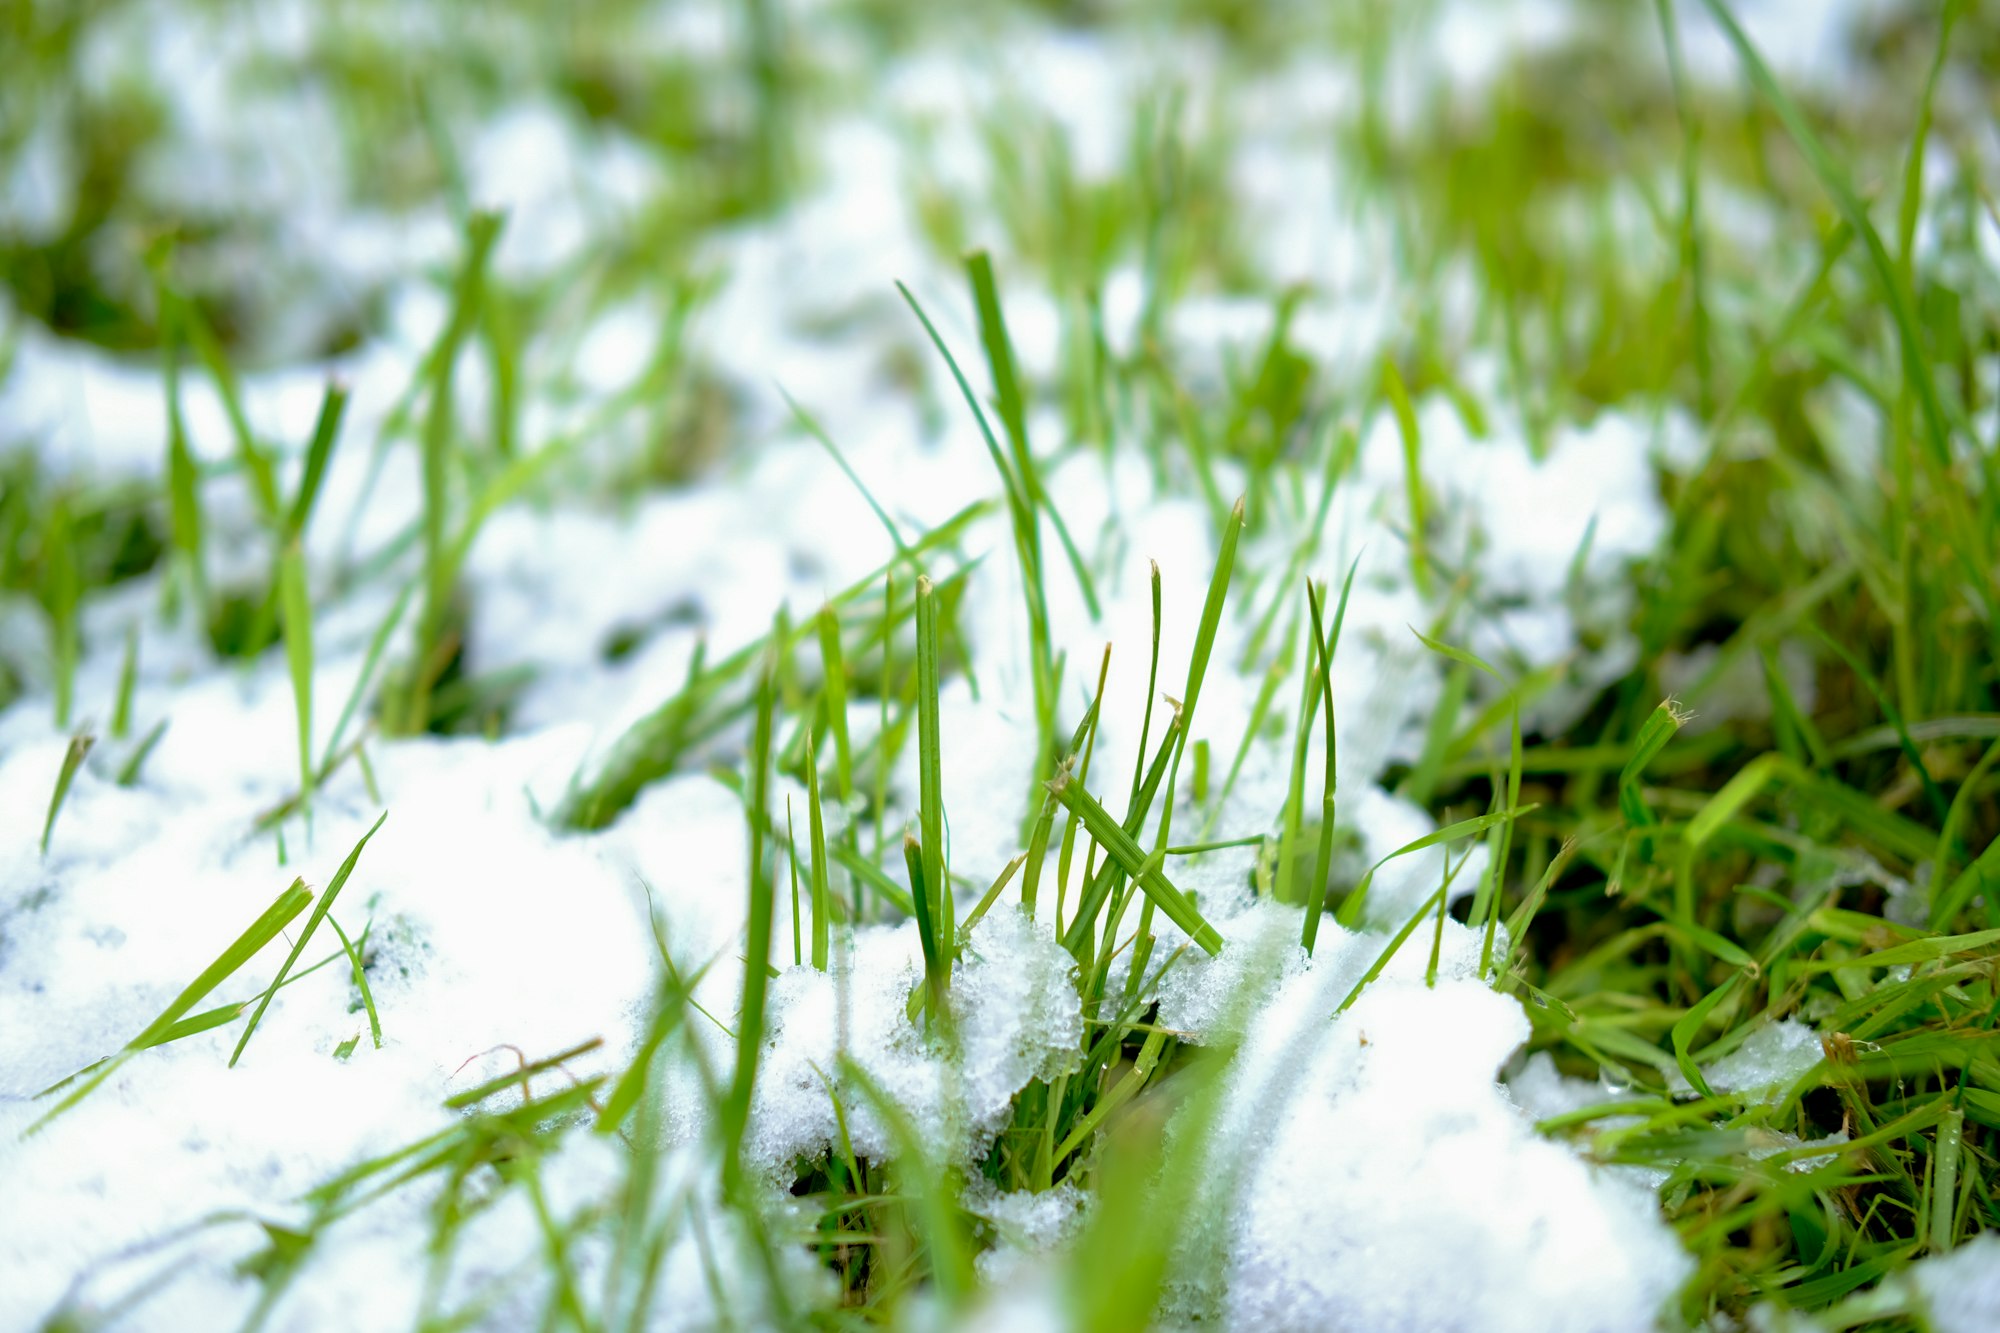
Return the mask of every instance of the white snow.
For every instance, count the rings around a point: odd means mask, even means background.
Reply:
[[[756,639],[783,605],[797,623],[894,549],[860,495],[792,422],[773,380],[813,411],[906,536],[999,489],[964,407],[894,293],[899,278],[923,301],[983,394],[974,323],[955,264],[928,240],[914,186],[946,191],[973,218],[998,215],[981,132],[993,117],[1034,115],[1060,128],[1080,180],[1122,173],[1136,105],[1170,79],[1192,86],[1189,116],[1235,116],[1248,136],[1227,173],[1268,224],[1246,261],[1274,283],[1304,282],[1292,342],[1333,377],[1375,364],[1396,330],[1394,219],[1351,197],[1324,137],[1357,103],[1349,74],[1309,64],[1250,89],[1228,84],[1216,50],[1131,48],[1025,25],[913,55],[868,105],[805,126],[802,158],[826,166],[785,210],[705,237],[698,264],[718,285],[688,326],[690,358],[730,402],[728,458],[680,488],[643,494],[581,448],[551,468],[561,483],[492,517],[465,568],[468,667],[532,672],[501,737],[371,742],[374,795],[350,763],[276,841],[254,827],[297,783],[291,694],[279,650],[246,667],[215,662],[191,626],[161,623],[156,576],[88,605],[79,712],[108,719],[128,625],[141,625],[136,730],[169,724],[137,786],[113,781],[132,739],[104,739],[70,792],[46,860],[36,846],[62,752],[38,644],[0,607],[31,687],[0,719],[0,1327],[32,1327],[72,1291],[105,1302],[164,1272],[146,1323],[176,1328],[247,1316],[258,1291],[235,1271],[328,1175],[458,1122],[442,1099],[527,1059],[603,1039],[544,1086],[625,1067],[658,985],[658,935],[707,1012],[691,1037],[719,1062],[741,988],[746,836],[739,797],[698,770],[656,782],[604,832],[560,834],[542,816],[689,672]],[[1161,982],[1159,1023],[1234,1055],[1221,1120],[1233,1160],[1199,1213],[1168,1314],[1258,1329],[1646,1329],[1690,1268],[1647,1193],[1532,1129],[1550,1103],[1497,1077],[1530,1034],[1521,1006],[1479,974],[1480,937],[1447,921],[1433,985],[1425,924],[1343,1014],[1330,1017],[1447,868],[1439,847],[1382,864],[1361,931],[1325,922],[1314,958],[1298,949],[1299,912],[1254,899],[1250,847],[1168,864],[1230,941],[1216,960],[1194,951]],[[337,363],[289,354],[243,375],[248,416],[283,452],[288,486],[329,373],[352,384],[355,403],[309,544],[315,567],[348,574],[410,529],[421,503],[413,451],[395,442],[371,488],[370,450],[443,320],[457,238],[442,208],[390,209],[346,166],[322,100],[267,87],[245,114],[226,75],[256,55],[173,4],[102,37],[105,71],[152,69],[177,94],[165,153],[144,180],[159,197],[289,217],[262,299],[287,350],[373,303],[383,315]],[[955,1166],[975,1168],[1024,1086],[1073,1067],[1086,1023],[1049,907],[1080,890],[1082,851],[1065,887],[1048,861],[1035,920],[1007,892],[971,933],[953,976],[949,1040],[909,1017],[922,959],[913,923],[837,932],[831,972],[793,965],[783,910],[747,1155],[778,1202],[795,1164],[837,1143],[836,1096],[857,1153],[890,1156],[895,1139],[841,1066],[851,1058]],[[1624,573],[1666,530],[1656,471],[1685,457],[1685,425],[1615,408],[1560,426],[1540,459],[1511,411],[1476,439],[1443,394],[1418,402],[1435,549],[1493,609],[1447,632],[1510,673],[1563,664],[1566,683],[1539,704],[1553,717],[1623,665]],[[1417,754],[1445,669],[1414,637],[1446,603],[1411,579],[1403,449],[1387,414],[1364,423],[1359,461],[1315,530],[1312,501],[1274,495],[1242,563],[1356,579],[1335,667],[1343,884],[1438,824],[1381,782]],[[1160,691],[1178,696],[1216,549],[1211,511],[1182,484],[1158,486],[1145,447],[1125,431],[1051,465],[1049,480],[1104,597],[1094,618],[1046,530],[1051,636],[1067,657],[1063,710],[1072,718],[1113,645],[1092,792],[1122,805],[1145,703],[1154,561],[1164,583]],[[682,181],[626,134],[580,124],[531,89],[462,144],[472,202],[509,208],[497,265],[519,282],[554,281]],[[980,685],[948,679],[942,702],[951,869],[982,888],[1019,848],[1033,723],[1018,563],[1003,513],[966,529],[963,630]],[[383,808],[389,812],[333,913],[351,937],[368,922],[379,1051],[341,959],[281,991],[237,1069],[224,1067],[240,1021],[143,1053],[39,1133],[37,1091],[128,1041],[297,874],[317,890]],[[0,443],[81,484],[159,477],[167,429],[158,368],[22,330],[0,390]],[[421,1308],[427,1199],[398,1195],[342,1224],[286,1290],[277,1327],[398,1327]],[[572,342],[523,352],[532,450],[638,384],[658,348],[663,315],[642,295],[611,292]],[[1033,1326],[1055,1306],[1042,1270],[1089,1213],[1082,1190],[1007,1195],[979,1181],[962,1201],[1000,1236],[983,1269],[1013,1287],[989,1319]],[[316,745],[324,745],[375,627],[416,565],[406,556],[374,582],[317,581]],[[489,1327],[536,1319],[544,1236],[518,1192],[477,1220],[447,1285],[455,1298],[508,1282]],[[1212,744],[1218,788],[1288,622],[1248,654],[1272,579],[1225,616],[1192,734]],[[1166,332],[1192,383],[1226,383],[1269,335],[1271,302],[1198,289],[1173,309]],[[727,1266],[747,1263],[705,1179],[712,1152],[701,1089],[683,1070],[672,1087],[662,1169]],[[1289,778],[1291,685],[1215,817],[1216,837],[1272,834]],[[1479,87],[1504,59],[1559,38],[1564,10],[1516,4],[1489,33],[1454,4],[1441,75]],[[1040,375],[1059,366],[1066,306],[986,220],[1023,366]],[[563,1216],[614,1197],[628,1144],[577,1130],[541,1170]],[[1780,1023],[1706,1071],[1719,1088],[1787,1082],[1819,1057],[1811,1028]],[[252,583],[269,561],[248,497],[234,480],[206,489],[215,572]],[[1917,1270],[1940,1329],[1969,1329],[1992,1285],[1987,1240]],[[682,1236],[651,1314],[666,1327],[714,1320],[708,1251]],[[38,149],[0,194],[38,232],[73,189],[58,146]],[[696,59],[737,58],[726,14],[710,6],[638,36]],[[1149,280],[1122,257],[1102,288],[1107,342],[1131,352]],[[190,371],[184,408],[198,456],[220,464],[233,447],[219,395]],[[1801,34],[1798,59],[1822,69],[1862,5]],[[258,29],[272,52],[296,54],[311,7],[287,6]],[[252,998],[285,956],[277,941],[209,1001]],[[891,780],[892,826],[916,808],[913,746]],[[483,432],[483,369],[467,353],[464,419]],[[1473,848],[1449,896],[1474,892],[1487,861]],[[1695,67],[1712,78],[1712,35],[1690,25]],[[1062,419],[1037,411],[1035,447],[1053,453]],[[431,24],[406,16],[385,36],[431,43]],[[607,457],[644,428],[610,414]],[[1176,831],[1205,819],[1182,784]],[[1233,496],[1245,469],[1221,459],[1218,482]],[[739,726],[702,759],[741,751]],[[325,930],[300,962],[337,952]],[[824,1281],[800,1250],[796,1283]],[[1161,957],[1186,941],[1162,921]]]
[[[1989,1333],[2000,1326],[2000,1234],[1985,1232],[1945,1254],[1928,1258],[1912,1266],[1904,1280],[1917,1291],[1923,1312],[1935,1333]]]

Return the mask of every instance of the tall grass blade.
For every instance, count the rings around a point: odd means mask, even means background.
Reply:
[[[325,918],[357,864],[366,845],[388,816],[385,811],[355,845],[315,904],[306,924],[271,984],[262,995],[228,1061],[229,1068],[235,1066],[255,1033],[270,1002],[307,945],[320,922]]]

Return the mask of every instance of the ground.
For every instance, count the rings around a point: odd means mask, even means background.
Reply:
[[[1173,1327],[1526,1330],[2000,1328],[2000,841],[2000,209],[2000,26],[1979,5],[1898,0],[905,6],[855,0],[564,7],[171,1],[23,8],[0,47],[0,1215],[0,1328]]]

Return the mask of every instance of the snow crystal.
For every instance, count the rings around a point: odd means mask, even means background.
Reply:
[[[1715,1091],[1778,1094],[1822,1061],[1823,1053],[1818,1033],[1808,1025],[1790,1018],[1759,1027],[1736,1050],[1703,1067],[1704,1078]]]

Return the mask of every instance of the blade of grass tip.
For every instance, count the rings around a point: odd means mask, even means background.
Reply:
[[[831,605],[822,606],[815,621],[821,652],[827,717],[834,742],[836,790],[843,803],[853,799],[852,754],[847,712],[847,679],[838,618]]]
[[[136,623],[128,627],[118,682],[110,731],[112,739],[124,739],[129,732],[133,705],[136,692],[139,641],[138,627]]]
[[[145,762],[164,734],[169,720],[162,718],[147,732],[118,771],[115,778],[116,785],[129,788],[136,785],[141,775]]]
[[[90,733],[82,732],[71,737],[64,755],[52,793],[39,843],[40,855],[46,859],[54,826],[68,794],[75,776],[82,766],[95,743],[95,738]]]
[[[1293,903],[1298,843],[1302,833],[1305,779],[1314,719],[1318,708],[1321,677],[1316,668],[1320,649],[1310,617],[1305,617],[1299,628],[1307,638],[1305,669],[1301,673],[1300,695],[1280,831],[1278,861],[1274,887],[1277,900],[1283,903]]]
[[[818,772],[812,740],[808,734],[805,763],[807,774],[811,871],[810,878],[810,899],[812,918],[811,958],[814,969],[825,972],[829,966],[832,893]]]
[[[975,301],[980,337],[994,383],[995,405],[1012,448],[1016,469],[1025,483],[1031,503],[1037,499],[1027,438],[1025,406],[989,254],[979,249],[965,256],[964,262]]]
[[[304,558],[296,538],[286,548],[280,559],[279,581],[281,614],[287,662],[294,696],[300,780],[300,803],[310,819],[310,800],[315,778],[312,751],[312,701],[314,662],[311,610]]]
[[[153,1044],[217,987],[281,934],[284,928],[312,902],[312,896],[301,880],[295,880],[290,887],[205,970],[128,1045],[142,1047]]]
[[[1042,480],[1027,435],[1025,401],[989,255],[983,250],[969,254],[965,261],[977,308],[981,340],[994,381],[997,408],[1013,450],[1015,465],[1029,503],[1049,516],[1094,623],[1101,615],[1100,605],[1085,563]]]
[[[203,514],[200,492],[199,472],[189,443],[182,408],[180,382],[181,347],[175,301],[161,286],[161,342],[168,427],[168,474],[172,544],[178,556],[199,618],[206,615],[206,583],[203,565]]]
[[[79,623],[80,579],[76,559],[69,499],[58,494],[51,507],[43,539],[45,566],[46,604],[52,627],[55,725],[58,730],[69,728],[74,699],[76,675],[80,658],[80,627]]]
[[[742,995],[737,1031],[734,1075],[718,1117],[724,1153],[723,1176],[726,1193],[738,1196],[744,1183],[742,1152],[763,1040],[774,891],[765,861],[765,818],[768,806],[775,692],[775,657],[768,655],[756,688],[750,779],[748,905]]]
[[[228,1062],[229,1068],[235,1066],[258,1027],[269,1004],[304,950],[318,925],[326,916],[357,864],[366,845],[388,816],[386,810],[355,845],[315,904],[313,910],[292,949],[269,986],[262,995]]]
[[[340,426],[350,395],[348,387],[339,379],[330,379],[326,386],[307,453],[298,489],[284,525],[284,537],[287,542],[300,541],[307,528],[316,505],[339,434]]]
[[[1417,419],[1406,387],[1392,359],[1385,355],[1382,364],[1382,386],[1396,419],[1401,440],[1406,474],[1406,497],[1409,514],[1410,565],[1413,584],[1420,597],[1429,597],[1429,561],[1425,538],[1425,500],[1420,467],[1421,442]]]
[[[115,1057],[102,1063],[97,1073],[74,1088],[65,1098],[31,1125],[24,1135],[33,1135],[94,1091],[131,1055],[156,1044],[218,986],[264,948],[312,901],[312,894],[297,879],[271,905]]]
[[[1152,613],[1148,684],[1140,738],[1136,751],[1131,782],[1132,790],[1137,791],[1141,783],[1146,753],[1150,739],[1150,729],[1157,692],[1163,617],[1162,576],[1157,560],[1149,560],[1151,604]],[[1100,700],[1104,683],[1101,675],[1099,685]],[[1105,659],[1108,668],[1109,650],[1108,644]]]
[[[939,641],[935,590],[927,575],[917,579],[916,608],[920,797],[920,819],[925,889],[932,896],[930,903],[942,965],[947,967],[954,954],[955,915],[945,855],[942,795],[939,687]]]
[[[1617,785],[1620,810],[1628,825],[1635,827],[1649,826],[1657,821],[1644,799],[1641,785],[1645,769],[1689,719],[1689,715],[1678,708],[1671,698],[1659,704],[1642,727],[1629,757],[1620,772]]]
[[[1951,465],[1950,436],[1943,405],[1922,343],[1911,297],[1867,210],[1841,168],[1817,136],[1803,112],[1780,85],[1723,0],[1703,0],[1747,72],[1752,86],[1778,117],[1841,214],[1865,245],[1876,281],[1897,330],[1904,372],[1918,399],[1935,465],[1947,471]]]
[[[1683,841],[1690,849],[1698,849],[1705,845],[1720,828],[1736,816],[1784,767],[1783,757],[1775,753],[1765,753],[1745,764],[1690,818],[1683,832]]]
[[[1321,829],[1315,853],[1314,870],[1308,893],[1301,943],[1309,957],[1314,950],[1319,926],[1329,892],[1337,809],[1337,738],[1331,667],[1359,559],[1358,555],[1346,575],[1330,634],[1322,626],[1323,589],[1316,591],[1308,584],[1308,598],[1314,644],[1326,707],[1324,722],[1324,758]]]
[[[961,926],[961,935],[968,935],[976,924],[986,915],[1026,860],[1028,853],[1021,852],[1011,859],[968,914]]]
[[[602,1038],[593,1037],[559,1052],[520,1065],[475,1086],[448,1097],[442,1104],[446,1109],[457,1110],[469,1109],[501,1092],[517,1087],[528,1090],[535,1075],[558,1069],[569,1062],[600,1049],[604,1044]]]
[[[829,455],[866,503],[888,535],[897,554],[906,557],[910,555],[910,550],[896,525],[818,421],[799,404],[780,384],[778,390],[800,425]]]

